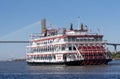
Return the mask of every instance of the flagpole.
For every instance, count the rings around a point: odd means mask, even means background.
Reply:
[[[78,15],[78,28],[79,30],[80,22],[80,17]]]

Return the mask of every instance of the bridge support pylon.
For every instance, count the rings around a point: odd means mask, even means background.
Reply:
[[[114,52],[117,53],[117,45],[113,45],[114,47]]]

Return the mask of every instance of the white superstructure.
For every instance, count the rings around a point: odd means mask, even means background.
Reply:
[[[70,30],[66,30],[64,27],[62,30],[62,34],[61,32],[60,34],[58,29],[47,29],[46,27],[46,23],[45,19],[41,21],[42,27],[42,33],[40,34],[32,34],[31,37],[31,42],[27,47],[26,59],[28,63],[33,64],[58,64],[75,65],[93,64],[100,64],[107,63],[112,60],[111,59],[110,55],[106,49],[105,48],[105,41],[103,39],[103,35],[96,34],[92,34],[88,33],[88,29],[82,25],[81,24],[81,28],[78,30],[73,30],[73,26],[71,23]],[[96,59],[96,63],[95,61]]]

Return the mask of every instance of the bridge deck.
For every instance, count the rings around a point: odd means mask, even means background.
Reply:
[[[0,43],[30,43],[30,41],[0,41]]]

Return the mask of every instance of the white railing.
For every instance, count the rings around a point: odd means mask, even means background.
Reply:
[[[44,36],[40,33],[32,33],[31,35],[30,33],[30,38],[31,40],[39,38],[42,38]]]

